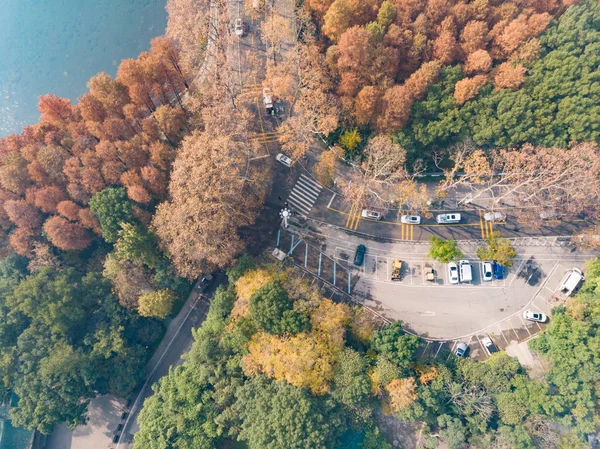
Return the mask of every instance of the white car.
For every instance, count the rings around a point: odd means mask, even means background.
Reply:
[[[382,215],[378,212],[366,209],[363,209],[361,215],[362,218],[365,218],[374,220],[378,220],[382,219]]]
[[[466,353],[467,353],[468,347],[465,343],[461,342],[459,342],[456,347],[455,350],[455,355],[458,357],[465,357]]]
[[[446,224],[459,223],[461,220],[461,215],[458,213],[450,213],[446,214],[441,214],[436,216],[436,220],[438,224]]]
[[[489,222],[490,221],[494,222],[499,221],[504,221],[506,218],[506,214],[505,214],[501,212],[488,212],[483,215],[484,220]]]
[[[291,167],[292,165],[292,160],[288,157],[281,153],[280,153],[276,155],[276,160],[287,167]]]
[[[483,264],[483,268],[482,273],[483,281],[492,281],[493,279],[493,274],[492,263],[490,262],[484,262]]]
[[[241,18],[237,18],[235,22],[235,28],[234,26],[236,36],[240,37],[244,37],[243,36],[245,32],[245,26],[243,21]]]
[[[402,215],[400,221],[405,224],[420,224],[421,222],[421,217],[417,215]]]
[[[450,262],[449,264],[448,262],[449,281],[452,284],[457,284],[459,283],[459,279],[458,268],[457,264],[453,262]]]
[[[538,322],[543,323],[547,321],[547,316],[543,313],[540,312],[538,313],[527,310],[523,312],[523,318],[530,321]]]
[[[498,352],[498,350],[492,341],[489,337],[485,337],[481,339],[481,343],[487,353],[491,356],[493,353]]]

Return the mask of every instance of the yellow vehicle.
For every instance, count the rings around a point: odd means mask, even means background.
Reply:
[[[426,263],[425,264],[425,277],[426,281],[433,282],[435,281],[435,271],[433,267],[430,264]]]
[[[402,261],[399,259],[395,259],[392,264],[392,269],[391,280],[394,281],[401,281],[402,279],[402,271],[401,273],[402,267]]]

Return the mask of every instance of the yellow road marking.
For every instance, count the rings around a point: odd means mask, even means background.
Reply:
[[[493,231],[493,221],[489,221],[488,223],[489,227],[488,237],[491,236],[491,235]]]
[[[352,204],[350,210],[348,214],[348,216],[345,227],[348,228],[349,226],[350,221],[354,210],[354,204]],[[340,211],[339,211],[337,212],[342,212]]]
[[[358,204],[356,204],[354,218],[352,222],[351,223],[350,229],[355,230],[357,229],[361,218],[361,213],[362,211]]]
[[[412,224],[410,227],[410,240],[414,240],[414,227]]]
[[[482,239],[485,239],[485,232],[483,219],[482,215],[482,211],[480,209],[479,212],[479,218],[481,231],[481,235]]]

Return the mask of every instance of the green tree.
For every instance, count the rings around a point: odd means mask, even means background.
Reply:
[[[107,188],[95,194],[90,201],[90,207],[99,221],[104,239],[108,242],[114,243],[118,240],[119,232],[122,228],[122,224],[130,224],[135,223],[132,211],[132,203],[127,197],[126,189],[121,188]]]
[[[466,441],[466,438],[464,426],[458,418],[454,418],[448,415],[442,415],[438,417],[438,424],[440,428],[440,436],[444,442],[445,442],[449,449],[459,449],[463,447]]]
[[[430,258],[443,263],[447,263],[458,260],[463,256],[462,251],[457,248],[457,244],[455,240],[444,240],[436,236],[430,236],[429,241],[430,239],[431,246],[428,254]]]
[[[291,305],[287,293],[278,282],[272,281],[255,292],[250,299],[250,313],[253,318],[261,328],[270,333],[280,333],[284,331],[282,328],[282,319],[285,312],[291,309]],[[285,324],[292,324],[290,320],[297,317],[288,315]]]
[[[192,366],[187,364],[170,370],[169,374],[161,379],[152,387],[154,394],[146,400],[138,419],[140,427],[134,438],[134,449],[180,449],[197,448],[216,449],[219,438],[224,429],[216,421],[219,414],[217,406],[213,397],[213,390],[207,370],[201,367]]]
[[[511,245],[510,240],[506,238],[501,238],[499,231],[495,231],[487,237],[486,242],[487,246],[478,247],[477,252],[477,256],[482,260],[495,260],[500,264],[509,268],[513,266],[513,260],[517,254],[515,250]]]
[[[237,400],[233,408],[241,423],[238,439],[246,442],[249,449],[326,449],[335,446],[337,440],[345,428],[343,417],[329,399],[310,396],[305,389],[296,388],[284,382],[273,382],[259,375],[247,383],[236,392]]]
[[[408,368],[409,364],[413,360],[414,354],[419,344],[419,340],[416,336],[406,334],[402,327],[402,321],[396,321],[373,334],[370,344],[372,349],[377,353],[386,357],[395,363],[402,369]]]
[[[230,282],[233,283],[237,281],[243,274],[252,269],[256,266],[254,259],[250,256],[244,253],[238,260],[236,264],[227,270],[227,275]]]
[[[158,250],[156,237],[152,233],[145,230],[140,226],[127,222],[123,222],[118,232],[118,239],[116,245],[116,249],[118,257],[134,261],[138,260],[152,268],[156,266],[161,256]]]
[[[141,316],[163,319],[167,317],[171,313],[175,299],[172,291],[164,289],[166,290],[160,290],[146,294],[140,296],[138,300],[138,311]]]
[[[0,350],[3,356],[0,362],[0,375],[5,391],[13,391],[19,398],[19,402],[10,412],[14,424],[48,433],[63,421],[73,427],[83,422],[89,398],[108,393],[128,395],[136,385],[142,374],[146,355],[143,347],[152,345],[161,332],[149,322],[139,319],[121,307],[112,294],[110,284],[97,273],[89,273],[83,276],[73,269],[59,270],[44,266],[34,274],[22,279],[10,295],[0,300],[0,305],[6,319],[0,321]]]
[[[385,438],[380,431],[379,427],[376,427],[367,429],[363,440],[360,444],[360,449],[392,449],[392,445],[387,442]]]

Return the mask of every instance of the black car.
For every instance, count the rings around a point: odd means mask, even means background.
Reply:
[[[357,267],[362,265],[364,260],[364,256],[366,252],[366,247],[362,244],[357,247],[354,259],[354,263]]]

